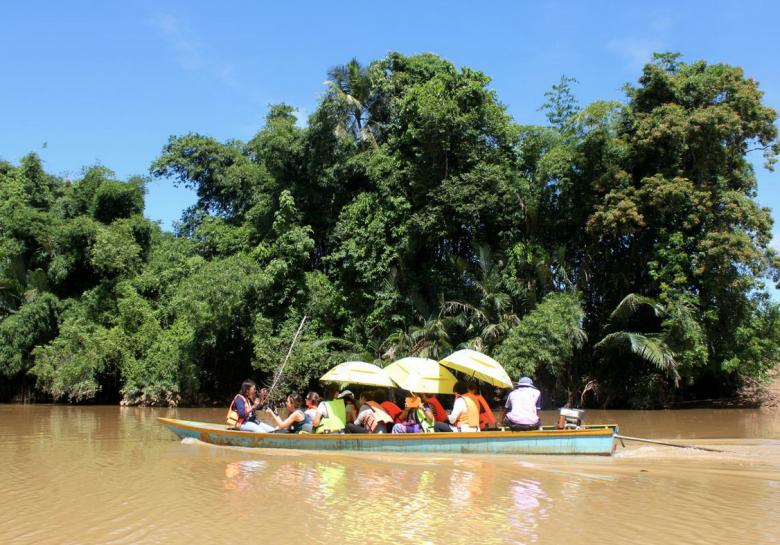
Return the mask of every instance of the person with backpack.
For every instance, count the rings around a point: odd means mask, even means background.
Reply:
[[[392,434],[407,433],[420,433],[433,432],[435,423],[434,416],[430,408],[423,403],[419,397],[412,393],[406,399],[404,409],[397,419],[399,422],[393,425],[392,430]]]

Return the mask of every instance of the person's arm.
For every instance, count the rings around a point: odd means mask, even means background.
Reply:
[[[266,392],[266,388],[261,388],[258,394],[258,397],[254,406],[257,407],[261,407],[264,403]]]
[[[435,423],[435,417],[431,409],[427,405],[423,405],[424,414],[426,419],[427,420],[431,423]]]
[[[361,412],[355,420],[354,423],[356,425],[362,426],[365,419],[370,410],[369,408],[369,410],[365,410]]]
[[[318,406],[316,415],[312,422],[312,427],[317,428],[320,424],[321,418],[327,416],[327,405],[322,401]]]
[[[346,408],[346,422],[349,423],[354,423],[354,422],[356,418],[356,409],[353,405],[349,404],[348,404]]]
[[[234,405],[239,418],[244,419],[248,418],[249,411],[249,407],[247,407],[241,397],[236,397]]]
[[[296,410],[291,413],[286,420],[282,421],[280,417],[274,413],[269,409],[267,409],[267,413],[271,415],[275,421],[278,427],[282,429],[286,429],[290,427],[294,422],[298,422],[304,419],[304,415],[299,411]]]
[[[449,423],[455,425],[458,421],[460,416],[467,408],[465,402],[462,397],[455,400],[452,411],[449,416]]]

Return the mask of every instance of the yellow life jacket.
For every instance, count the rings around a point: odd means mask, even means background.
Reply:
[[[479,408],[473,399],[467,394],[459,397],[462,397],[466,403],[467,407],[466,413],[460,413],[457,425],[459,428],[464,425],[466,425],[472,428],[479,428]]]
[[[328,416],[324,417],[321,415],[319,424],[316,429],[316,433],[333,433],[343,431],[346,426],[346,405],[342,399],[327,401],[323,401],[327,408]]]
[[[245,397],[238,393],[230,404],[226,419],[228,426],[235,428],[240,428],[242,425],[252,413],[252,403]],[[245,408],[245,415],[243,418],[239,416],[235,404],[237,399],[241,398]]]

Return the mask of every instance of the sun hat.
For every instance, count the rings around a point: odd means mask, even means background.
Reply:
[[[344,390],[336,397],[339,399],[341,399],[345,397],[354,397],[354,394],[349,390]]]
[[[516,384],[516,386],[521,387],[527,387],[529,386],[533,388],[534,384],[531,378],[527,377],[523,377],[519,379],[519,380]]]

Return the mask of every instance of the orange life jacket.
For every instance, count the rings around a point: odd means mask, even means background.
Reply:
[[[478,394],[467,393],[465,396],[472,400],[477,406],[479,410],[479,427],[484,430],[488,424],[495,424],[496,421],[492,411],[482,395]]]
[[[364,427],[368,433],[375,433],[380,423],[386,424],[393,423],[393,420],[380,404],[372,401],[366,402],[372,409],[373,413],[365,418]]]
[[[235,428],[240,428],[242,425],[252,413],[252,403],[245,397],[240,394],[238,394],[230,404],[226,419],[228,426]],[[245,410],[245,417],[240,417],[235,406],[236,400],[241,398],[244,404]]]
[[[473,395],[467,394],[461,396],[467,404],[467,412],[459,414],[458,424],[459,429],[463,424],[473,428],[479,428],[480,421],[479,416],[479,409],[473,398]]]

